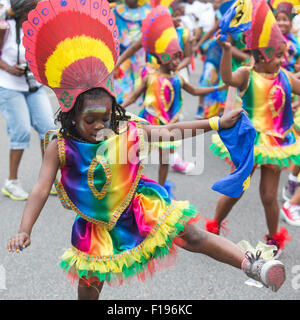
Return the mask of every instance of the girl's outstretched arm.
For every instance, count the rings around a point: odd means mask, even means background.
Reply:
[[[164,125],[143,125],[144,134],[149,142],[174,141],[188,138],[204,133],[213,129],[212,126],[213,123],[215,128],[218,117],[214,117],[212,122],[212,118],[208,119],[192,121],[185,121]],[[238,120],[241,116],[241,112],[245,112],[242,108],[235,110],[231,111],[223,115],[219,120],[219,129],[225,129],[233,127]]]
[[[182,87],[183,89],[192,95],[197,96],[199,96],[211,93],[215,91],[219,91],[226,90],[228,86],[226,85],[215,86],[207,87],[196,87],[189,83],[185,81]]]
[[[300,80],[297,78],[296,78],[294,74],[290,73],[289,74],[291,82],[292,92],[293,93],[296,95],[300,95]]]
[[[219,27],[219,21],[220,20],[216,19],[215,23],[211,30],[206,33],[198,42],[195,46],[193,50],[193,51],[197,51],[205,41],[209,40],[218,29]]]
[[[114,70],[116,71],[120,66],[123,63],[132,56],[140,49],[142,48],[142,42],[140,38],[138,41],[134,43],[130,46],[120,55],[118,60],[115,66]]]
[[[234,46],[232,46],[232,56],[236,59],[240,61],[247,61],[245,60],[252,58],[250,57],[252,56],[247,53],[241,50]]]
[[[124,101],[121,105],[121,106],[125,108],[130,105],[134,103],[139,97],[142,94],[146,91],[147,87],[148,76],[145,76],[142,80],[142,82],[140,86],[126,97]]]
[[[30,237],[34,223],[35,223],[39,216],[41,211],[45,204],[50,192],[51,188],[56,177],[59,166],[59,161],[57,144],[57,140],[55,138],[49,145],[44,154],[43,160],[39,175],[38,180],[31,192],[25,206],[19,230],[17,235],[12,237],[9,241],[8,246],[9,251],[18,251],[23,249],[30,245]]]
[[[216,38],[219,44],[221,45],[222,49],[222,56],[220,64],[220,71],[221,77],[223,81],[226,85],[238,88],[242,90],[246,87],[248,82],[249,72],[244,68],[240,68],[238,69],[234,72],[232,72],[232,44],[228,41],[220,41],[220,35],[218,34]]]
[[[183,53],[184,51],[184,56],[182,60],[179,64],[176,71],[180,71],[182,69],[186,67],[191,63],[192,49],[192,42],[190,34],[188,34],[188,37],[185,43],[184,44],[184,48]]]

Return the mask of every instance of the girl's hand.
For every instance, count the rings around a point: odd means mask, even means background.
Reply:
[[[293,102],[291,106],[292,108],[292,112],[295,113],[298,109],[300,106],[300,99],[298,100]]]
[[[223,115],[220,119],[220,129],[227,129],[232,128],[241,117],[241,113],[244,112],[247,114],[244,109],[240,108],[239,109],[233,110]]]
[[[27,247],[31,244],[30,236],[25,232],[21,232],[16,235],[12,237],[9,241],[8,246],[8,251],[12,251],[19,252],[21,249],[21,251]]]
[[[219,29],[216,34],[216,40],[218,43],[222,48],[222,49],[227,50],[229,50],[232,46],[231,42],[227,40],[225,41],[220,41],[221,36],[220,31]]]
[[[224,84],[219,86],[218,87],[218,91],[220,91],[227,90],[229,86]]]
[[[21,66],[16,64],[17,65],[11,66],[7,69],[7,72],[11,74],[19,77],[23,76],[25,72],[25,68]]]

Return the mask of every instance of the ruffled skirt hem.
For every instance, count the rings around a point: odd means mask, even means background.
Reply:
[[[109,285],[116,287],[135,278],[142,281],[152,277],[157,271],[168,268],[175,264],[176,256],[175,239],[180,237],[180,233],[184,230],[184,226],[188,223],[194,223],[198,221],[200,217],[195,208],[189,204],[186,208],[186,202],[172,202],[173,208],[163,221],[157,224],[150,233],[139,246],[116,255],[103,257],[91,256],[73,247],[69,249],[63,254],[62,259],[59,265],[67,274],[67,276],[73,283],[79,279],[83,279],[87,284],[106,281]]]
[[[272,147],[273,146],[254,145],[254,166],[269,165],[274,165],[279,167],[279,169],[289,168],[293,165],[300,165],[300,139],[296,139],[295,143],[289,145]],[[229,153],[226,147],[223,143],[218,135],[214,134],[212,137],[212,143],[210,147],[214,155],[218,156],[222,159],[231,164],[232,164],[231,158]]]

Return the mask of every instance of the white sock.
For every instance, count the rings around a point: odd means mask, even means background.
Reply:
[[[169,163],[170,165],[174,165],[176,160],[181,157],[179,155],[177,152],[173,152],[175,153],[170,153],[169,156]]]
[[[298,176],[295,176],[291,173],[289,173],[288,179],[291,181],[295,182],[299,182]]]

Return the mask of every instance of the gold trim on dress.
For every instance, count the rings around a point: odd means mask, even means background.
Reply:
[[[144,167],[142,164],[140,164],[138,170],[134,183],[132,184],[130,189],[126,197],[119,207],[115,210],[109,222],[109,230],[113,229],[113,228],[115,225],[120,216],[128,206],[130,203],[135,193],[136,189],[141,177],[142,171]]]
[[[264,130],[257,127],[255,127],[255,130],[260,133],[263,133],[267,135],[277,137],[283,139],[294,129],[294,123],[291,127],[282,134],[279,134],[278,132],[271,130]]]
[[[57,138],[58,142],[57,143],[58,147],[58,151],[60,166],[60,168],[62,168],[64,167],[66,162],[65,151],[65,143],[64,138],[60,132],[57,132]]]
[[[112,173],[110,168],[105,158],[99,155],[95,156],[97,157],[94,157],[88,169],[87,178],[89,187],[95,197],[99,200],[103,199],[105,196],[108,190],[111,183],[112,177]],[[99,163],[102,167],[104,171],[106,179],[106,181],[102,188],[103,189],[99,192],[94,183],[94,173]]]
[[[120,216],[130,203],[135,193],[136,189],[141,177],[142,171],[144,167],[141,163],[139,165],[138,171],[134,182],[131,186],[129,191],[127,195],[118,208],[114,212],[109,222],[106,222],[92,218],[84,214],[72,201],[67,194],[62,183],[57,181],[55,184],[58,194],[60,200],[62,204],[65,208],[72,209],[76,214],[80,216],[84,219],[98,225],[104,225],[108,230],[112,230]],[[59,133],[59,142],[58,146],[59,150],[59,155],[61,163],[66,163],[64,137]],[[106,166],[106,169],[104,168],[105,173],[107,181],[111,180],[109,176],[109,171]],[[100,192],[96,189],[95,192],[102,196],[102,192],[107,192],[106,188],[108,188],[107,185],[105,189]],[[90,174],[90,184],[93,185],[93,175],[91,176],[93,169],[91,169]]]
[[[177,207],[173,204],[171,204],[162,215],[159,220],[152,229],[147,236],[140,244],[135,247],[131,249],[129,249],[119,254],[105,256],[101,256],[91,255],[83,252],[77,249],[76,247],[72,246],[71,249],[76,257],[80,257],[86,261],[92,261],[103,262],[107,261],[118,260],[126,256],[133,255],[131,254],[136,253],[144,248],[146,242],[152,238],[154,238],[159,228],[165,223],[166,223],[167,218],[171,216],[173,214],[178,214],[181,216],[177,219],[179,220],[183,215],[182,211]]]
[[[285,104],[286,100],[285,93],[283,89],[283,88],[278,85],[276,85],[271,88],[271,89],[268,96],[268,104],[272,113],[273,117],[278,117],[280,114]],[[274,99],[274,95],[275,95],[277,90],[279,90],[282,94],[282,102],[280,106],[277,110],[275,109],[274,100],[276,101],[276,99]]]
[[[161,98],[164,108],[165,111],[168,112],[173,103],[175,94],[174,93],[174,89],[169,80],[165,78],[162,83],[160,91],[160,94]],[[170,91],[171,95],[170,100],[168,103],[165,98],[164,91],[167,86]]]

